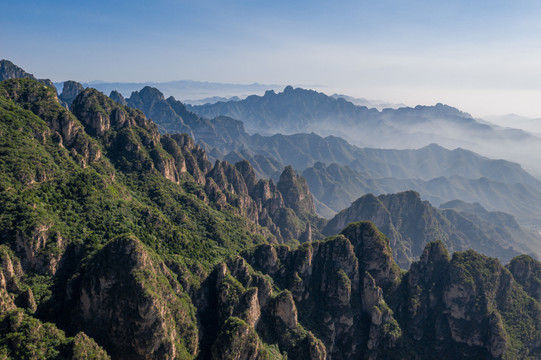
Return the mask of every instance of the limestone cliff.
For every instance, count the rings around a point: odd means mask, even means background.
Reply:
[[[72,105],[73,101],[77,96],[80,93],[84,90],[84,87],[79,83],[75,81],[70,80],[63,83],[63,90],[61,94],[60,93],[59,98],[66,106],[67,104],[68,108]]]
[[[400,329],[384,299],[381,286],[389,290],[397,281],[398,269],[392,260],[392,256],[389,247],[377,245],[386,240],[370,224],[358,223],[350,226],[344,234],[322,242],[306,243],[296,250],[283,246],[262,246],[243,255],[255,269],[270,275],[281,288],[290,290],[295,305],[283,305],[283,309],[290,309],[281,313],[285,324],[298,321],[302,323],[324,342],[329,357],[333,359],[368,358],[377,358],[381,350],[393,348],[400,334]],[[295,306],[299,311],[292,311]],[[387,259],[379,263],[383,258]]]
[[[74,279],[68,289],[69,301],[74,303],[70,319],[71,327],[75,329],[82,329],[106,348],[114,359],[174,359],[193,356],[198,352],[198,336],[195,320],[194,308],[173,274],[161,261],[150,253],[138,239],[126,236],[114,240],[108,244],[91,259],[78,279]]]

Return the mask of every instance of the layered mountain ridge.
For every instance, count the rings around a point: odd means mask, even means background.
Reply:
[[[355,105],[342,98],[334,98],[315,91],[288,86],[281,92],[268,91],[262,96],[250,96],[243,100],[188,107],[194,112],[204,117],[228,116],[243,121],[247,129],[252,133],[256,132],[264,134],[275,133],[291,134],[313,132],[322,136],[334,135],[343,138],[354,145],[366,147],[402,149],[419,148],[433,143],[437,143],[447,148],[461,147],[494,158],[500,158],[520,163],[539,176],[541,172],[535,156],[541,148],[541,138],[521,130],[497,127],[475,119],[470,115],[448,105],[421,106],[379,110]]]
[[[541,307],[538,292],[540,262],[526,255],[515,257],[506,268],[498,261],[470,250],[449,255],[442,242],[429,242],[407,273],[396,265],[390,241],[372,222],[355,222],[340,230],[338,235],[324,239],[319,233],[326,221],[316,217],[307,182],[288,166],[276,182],[257,178],[248,161],[209,163],[205,150],[186,134],[160,135],[159,128],[140,111],[122,105],[91,88],[77,94],[69,109],[61,106],[54,89],[29,79],[0,81],[0,301],[0,350],[7,358],[32,357],[37,348],[43,358],[184,359],[414,359],[432,357],[444,359],[496,359],[537,358],[541,352]]]
[[[536,237],[523,231],[510,215],[499,213],[490,213],[481,207],[478,211],[480,215],[451,208],[452,204],[448,204],[446,209],[436,209],[427,201],[422,201],[418,193],[410,191],[400,193],[375,196],[371,194],[359,198],[349,207],[339,213],[328,222],[322,232],[327,235],[336,235],[349,223],[360,221],[371,221],[389,238],[395,259],[402,268],[408,268],[412,260],[420,257],[426,244],[438,240],[442,241],[451,252],[462,251],[473,248],[482,253],[490,256],[497,257],[507,262],[521,253],[534,253],[538,251]],[[507,222],[499,221],[507,215]]]
[[[518,164],[503,160],[492,160],[463,149],[448,150],[434,143],[417,150],[400,150],[359,148],[338,137],[330,136],[323,138],[315,134],[304,134],[263,136],[258,134],[250,135],[245,132],[243,123],[228,117],[220,116],[209,121],[192,113],[185,105],[171,97],[166,100],[159,90],[147,87],[125,100],[115,95],[115,99],[143,110],[147,116],[155,121],[162,132],[186,132],[192,135],[208,152],[213,158],[226,159],[233,161],[249,160],[261,178],[278,177],[283,164],[290,164],[304,175],[316,199],[318,213],[329,218],[352,203],[357,198],[368,193],[380,194],[414,190],[436,206],[457,199],[469,202],[475,201],[492,211],[504,211],[513,215],[524,225],[537,225],[541,216],[541,182],[521,168]],[[448,115],[467,116],[457,110],[436,107],[434,111]],[[418,112],[432,112],[429,108],[418,107]],[[335,101],[312,91],[326,101]],[[319,104],[312,100],[316,109]],[[289,89],[288,94],[297,90]]]

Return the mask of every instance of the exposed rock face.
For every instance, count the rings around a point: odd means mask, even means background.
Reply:
[[[158,89],[147,86],[140,91],[133,92],[127,102],[129,106],[140,110],[151,119],[161,119],[155,123],[160,124],[160,121],[168,124],[178,122],[179,124],[183,124],[183,120],[181,116],[177,115],[173,109],[165,100],[164,96]],[[186,132],[187,128],[181,125],[182,129]]]
[[[115,359],[174,359],[185,356],[193,356],[197,351],[198,336],[195,324],[194,311],[186,295],[182,293],[181,288],[169,269],[162,263],[154,258],[136,238],[124,237],[113,241],[96,254],[86,268],[79,281],[73,283],[70,294],[76,304],[72,316],[72,327],[81,328],[105,347]],[[189,352],[182,354],[184,348]]]
[[[419,341],[434,344],[434,356],[441,356],[445,359],[450,358],[499,358],[510,349],[511,338],[504,328],[504,322],[523,322],[508,317],[507,308],[521,297],[522,290],[518,288],[511,275],[498,261],[473,252],[455,253],[451,259],[441,242],[428,244],[419,262],[413,263],[402,284],[407,294],[406,301],[401,301],[399,317],[404,324],[407,334]],[[539,307],[538,303],[524,299],[526,306]]]
[[[20,263],[6,246],[2,245],[0,248],[0,315],[16,308],[15,299],[16,301],[16,294],[21,293],[20,279],[23,275],[22,267]]]
[[[400,271],[392,256],[392,251],[390,247],[388,239],[379,231],[373,223],[367,222],[359,222],[351,224],[340,233],[350,240],[353,245],[355,253],[359,261],[359,264],[363,272],[367,271],[380,287],[381,286],[386,290],[395,286],[400,274]]]
[[[35,228],[31,236],[28,236],[20,232],[16,233],[16,249],[21,255],[23,267],[32,272],[44,275],[54,275],[56,272],[61,262],[63,254],[67,245],[66,240],[60,234],[48,232],[52,224],[45,224]],[[47,251],[46,247],[53,247],[58,250],[54,253]]]
[[[310,194],[306,180],[300,176],[296,175],[295,172],[291,166],[287,166],[281,174],[278,184],[278,188],[282,194],[284,199],[284,203],[298,214],[306,214],[315,215],[315,208],[313,200]]]
[[[59,98],[61,100],[68,106],[68,109],[72,104],[74,99],[83,91],[84,91],[84,87],[79,83],[75,81],[70,80],[65,82],[64,81],[63,90]]]
[[[272,313],[279,317],[283,326],[287,328],[293,326],[298,320],[309,319],[310,329],[324,342],[329,358],[336,359],[358,358],[362,356],[376,358],[381,350],[393,347],[400,330],[383,298],[383,291],[368,272],[378,268],[379,264],[372,264],[366,255],[360,263],[354,244],[344,236],[339,236],[323,242],[307,243],[293,251],[286,247],[263,246],[243,255],[255,269],[271,276],[281,288],[289,289],[291,293],[282,294]],[[359,245],[359,255],[363,252],[362,242],[371,243],[367,238],[371,236],[381,237],[379,233],[356,234],[352,229],[349,233],[352,240]],[[389,281],[377,272],[382,284],[389,288]],[[376,252],[382,250],[377,247],[369,249],[366,244],[365,252]],[[367,323],[359,320],[372,317],[375,321]],[[370,343],[366,342],[366,338],[371,338]]]
[[[297,308],[289,290],[273,294],[272,285],[268,278],[253,271],[243,258],[238,257],[225,264],[220,264],[204,283],[194,302],[199,310],[199,316],[203,334],[201,358],[238,359],[266,359],[269,355],[268,350],[261,346],[262,342],[277,343],[281,352],[287,353],[289,358],[325,359],[326,352],[323,344],[312,333],[304,331],[302,327],[297,321]]]
[[[106,131],[113,130],[119,130],[126,127],[141,126],[147,125],[147,121],[142,113],[129,109],[125,108],[114,102],[96,90],[90,88],[83,91],[74,101],[71,110],[83,124],[85,128],[91,135],[102,136]]]
[[[207,174],[207,183],[211,178],[213,185],[208,187],[210,192],[209,197],[215,200],[221,199],[222,204],[228,203],[240,208],[243,215],[255,222],[268,228],[276,237],[279,242],[297,239],[304,241],[310,241],[314,238],[322,238],[318,231],[313,231],[310,223],[315,217],[315,212],[301,210],[306,203],[314,205],[308,188],[303,188],[302,194],[290,189],[288,185],[296,186],[303,183],[303,179],[296,176],[292,179],[288,174],[283,177],[289,180],[277,185],[271,180],[262,179],[256,182],[255,172],[248,162],[242,161],[233,166],[221,161],[217,160],[214,166]],[[289,205],[285,202],[279,186],[290,195]],[[285,168],[284,173],[290,174],[291,169]],[[297,211],[293,210],[290,205],[295,207]]]
[[[297,310],[292,296],[290,292],[283,292],[273,299],[273,302],[271,306],[271,314],[277,317],[282,321],[286,328],[290,329],[295,327],[298,322]]]
[[[7,60],[0,60],[0,81],[9,79],[24,78],[30,78],[35,80],[35,77],[33,75],[26,72],[11,62]]]
[[[238,318],[232,317],[227,320],[224,326],[212,348],[212,359],[223,360],[237,359],[240,360],[254,360],[258,358],[260,343],[258,336],[254,329]]]

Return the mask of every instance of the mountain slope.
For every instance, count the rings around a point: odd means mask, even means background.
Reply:
[[[0,62],[0,81],[11,79],[22,78],[27,78],[35,80],[45,85],[50,87],[55,88],[51,80],[47,79],[36,79],[33,74],[28,73],[8,60],[2,59]]]
[[[31,80],[8,80],[0,83],[1,117],[1,152],[0,213],[1,241],[19,262],[23,281],[20,286],[6,286],[0,292],[6,296],[6,309],[26,308],[42,321],[53,321],[70,335],[82,331],[94,337],[115,358],[194,357],[198,347],[198,336],[194,307],[188,294],[191,287],[196,286],[221,259],[251,246],[277,240],[294,242],[296,238],[310,239],[318,234],[316,222],[313,230],[306,231],[310,221],[317,221],[310,208],[298,214],[285,206],[280,192],[271,181],[257,181],[248,163],[232,165],[218,161],[214,167],[207,161],[204,152],[186,136],[161,137],[155,125],[139,111],[121,106],[93,89],[86,89],[73,100],[72,113],[60,106],[54,90]],[[288,195],[286,203],[292,206],[304,203],[311,195],[301,188],[298,193]],[[284,181],[301,181],[290,171],[284,177]],[[141,322],[133,313],[138,311],[145,321]],[[15,351],[12,344],[8,344],[9,351]],[[248,194],[247,182],[253,194]]]
[[[192,113],[180,102],[171,97],[166,100],[159,90],[147,87],[139,92],[134,92],[127,102],[133,107],[140,108],[157,123],[162,132],[188,132],[216,158],[237,161],[243,159],[251,161],[256,169],[258,176],[265,178],[274,177],[281,164],[290,164],[297,169],[303,169],[315,165],[304,173],[318,200],[318,212],[330,215],[343,209],[360,196],[367,193],[381,194],[413,189],[436,205],[456,199],[467,201],[477,201],[491,210],[505,211],[517,217],[522,224],[537,224],[540,217],[541,182],[525,171],[517,164],[502,160],[492,160],[463,149],[449,150],[434,144],[415,150],[395,150],[360,148],[351,145],[343,139],[331,136],[324,138],[314,134],[275,135],[271,136],[247,135],[241,122],[225,117],[219,117],[212,120],[205,120]],[[456,116],[463,116],[456,110],[438,108],[440,113]],[[432,110],[420,107],[418,111],[429,114]],[[331,164],[329,170],[317,161]],[[325,99],[322,93],[317,97]]]
[[[429,202],[421,200],[419,194],[411,191],[401,193],[376,196],[370,194],[362,197],[357,200],[348,208],[339,213],[327,223],[323,231],[327,235],[333,235],[339,233],[348,223],[364,220],[371,221],[389,238],[395,259],[402,268],[408,268],[412,260],[420,256],[426,244],[432,241],[441,240],[452,251],[463,251],[471,248],[482,253],[508,261],[521,252],[525,253],[533,251],[525,243],[522,237],[528,237],[530,244],[540,240],[515,228],[511,233],[503,224],[495,225],[474,215],[468,215],[449,209],[441,211],[431,206]]]
[[[205,152],[186,135],[160,135],[157,126],[136,110],[120,105],[93,89],[86,89],[74,99],[70,112],[59,104],[54,90],[29,79],[0,82],[0,351],[8,357],[33,357],[38,350],[41,358],[107,358],[105,351],[114,359],[341,359],[358,358],[419,359],[431,354],[440,358],[535,358],[539,353],[541,314],[539,302],[525,293],[535,291],[536,272],[515,271],[520,282],[496,260],[471,252],[455,254],[450,261],[442,246],[427,245],[426,256],[407,273],[401,272],[393,258],[389,241],[371,222],[350,223],[339,235],[322,241],[276,243],[278,231],[304,230],[304,239],[316,238],[318,223],[304,180],[288,167],[277,184],[267,180],[257,180],[248,162],[209,164]],[[262,214],[278,213],[275,230],[260,223]],[[539,263],[530,258],[534,270]]]

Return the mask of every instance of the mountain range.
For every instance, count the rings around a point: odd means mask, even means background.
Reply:
[[[164,93],[182,100],[193,99],[186,101],[188,103],[199,103],[203,99],[208,99],[208,101],[204,101],[200,104],[204,104],[218,100],[226,100],[233,101],[240,97],[242,98],[254,94],[262,94],[269,89],[281,89],[284,85],[268,84],[260,84],[256,83],[250,84],[235,84],[197,81],[189,80],[175,80],[177,81],[157,82],[145,82],[137,83],[115,82],[93,81],[89,83],[81,83],[85,88],[88,87],[94,88],[106,94],[116,90],[127,98],[133,91],[137,91],[147,86],[159,88]],[[64,85],[61,81],[54,85],[60,89]]]
[[[290,166],[281,169],[277,180],[258,179],[250,162],[208,161],[208,153],[187,134],[161,133],[165,128],[148,119],[142,111],[122,104],[122,97],[114,100],[96,90],[69,85],[60,100],[54,88],[29,78],[0,81],[0,328],[0,354],[7,358],[79,359],[393,359],[537,359],[541,354],[541,263],[529,255],[515,256],[510,246],[521,230],[509,215],[487,211],[479,205],[454,201],[436,209],[412,192],[361,198],[330,222],[317,216],[308,182]],[[187,127],[198,125],[196,133],[210,125],[209,140],[217,127],[232,122],[227,117],[209,120],[193,117],[175,125]],[[365,215],[379,223],[386,236],[371,221],[355,220],[338,230],[338,222]],[[506,265],[469,247],[512,259]],[[79,93],[70,100],[71,88]],[[406,258],[408,245],[413,256]],[[181,106],[171,100],[168,106]]]
[[[365,147],[401,149],[415,149],[434,143],[452,149],[460,147],[493,158],[500,158],[520,163],[537,176],[541,175],[541,169],[536,157],[541,149],[541,138],[521,130],[494,126],[486,122],[475,119],[470,115],[455,108],[442,104],[379,110],[356,105],[341,98],[334,98],[315,91],[288,86],[281,92],[268,91],[262,96],[252,95],[243,100],[189,107],[190,110],[206,118],[213,118],[220,115],[243,121],[248,132],[265,134],[274,133],[288,134],[313,132],[322,136],[334,135],[342,138],[354,145]]]
[[[268,136],[247,133],[242,122],[222,115],[209,120],[190,112],[187,106],[172,97],[166,99],[158,89],[146,87],[126,99],[118,93],[111,93],[112,99],[139,109],[156,122],[162,133],[188,133],[207,150],[212,159],[227,159],[232,161],[249,160],[254,167],[258,176],[264,178],[278,177],[285,164],[290,164],[304,175],[315,197],[318,213],[328,218],[348,206],[361,195],[368,193],[381,194],[412,190],[419,192],[423,198],[438,206],[445,202],[457,199],[469,202],[477,202],[491,211],[504,211],[516,216],[522,225],[537,226],[541,217],[541,182],[521,168],[518,164],[503,160],[493,160],[463,149],[448,150],[434,143],[417,150],[398,150],[367,148],[359,148],[338,137],[332,136],[322,137],[315,134],[274,135]]]

